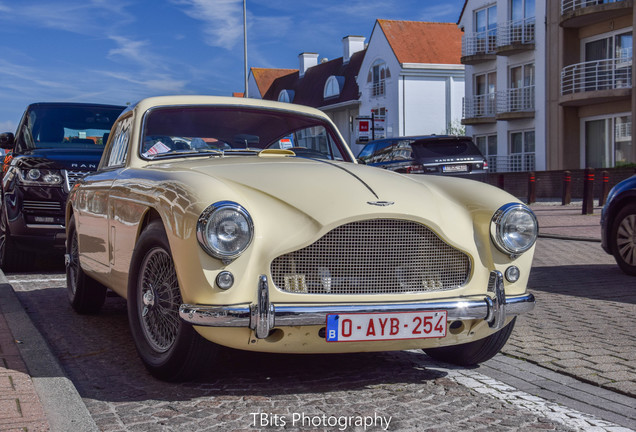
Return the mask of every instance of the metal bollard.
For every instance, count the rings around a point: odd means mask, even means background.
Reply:
[[[563,182],[562,201],[562,205],[569,205],[571,202],[571,171],[570,171],[565,170],[563,174]]]
[[[593,168],[586,168],[584,175],[584,188],[583,199],[582,214],[593,214],[594,200],[594,196],[593,192],[594,184],[595,173]]]
[[[536,177],[535,172],[529,172],[528,181],[528,204],[531,204],[536,202]]]
[[[604,206],[607,200],[610,188],[609,185],[609,172],[607,171],[602,171],[602,183],[601,194],[599,200],[599,206]]]

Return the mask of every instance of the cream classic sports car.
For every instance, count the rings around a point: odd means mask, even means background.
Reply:
[[[107,288],[127,299],[130,327],[139,355],[150,373],[163,380],[187,380],[207,366],[219,346],[278,353],[332,353],[422,349],[432,357],[466,366],[482,362],[494,356],[508,340],[517,314],[533,310],[534,298],[526,289],[538,227],[532,211],[502,190],[472,180],[401,174],[357,164],[333,123],[320,111],[305,107],[247,99],[190,96],[147,98],[124,111],[115,123],[97,171],[76,184],[70,193],[66,214],[67,238],[66,255],[68,294],[72,307],[79,313],[96,313],[104,303]]]

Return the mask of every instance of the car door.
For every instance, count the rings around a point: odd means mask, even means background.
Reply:
[[[111,216],[110,203],[110,191],[114,182],[125,167],[126,157],[130,141],[132,122],[132,114],[117,121],[113,128],[114,132],[112,138],[107,145],[98,171],[85,177],[75,200],[75,214],[81,254],[82,267],[94,277],[104,283],[108,284],[113,256],[110,223]]]

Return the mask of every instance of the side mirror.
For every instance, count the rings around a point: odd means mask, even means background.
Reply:
[[[14,148],[15,138],[13,133],[9,132],[5,133],[0,134],[0,148],[9,150]]]

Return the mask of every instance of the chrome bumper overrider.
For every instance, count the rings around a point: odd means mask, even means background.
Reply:
[[[492,271],[488,285],[488,292],[493,294],[479,298],[461,299],[461,298],[438,301],[407,303],[361,304],[338,304],[314,306],[291,306],[270,304],[268,282],[267,277],[263,275],[258,280],[258,304],[242,304],[222,306],[196,305],[184,304],[180,306],[180,317],[185,321],[194,325],[217,327],[248,327],[254,330],[257,338],[266,338],[274,327],[289,326],[324,325],[327,314],[391,312],[447,311],[447,320],[485,319],[492,328],[499,329],[503,327],[507,316],[516,315],[531,311],[535,305],[535,297],[529,293],[519,296],[506,296],[502,272]]]

